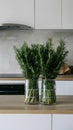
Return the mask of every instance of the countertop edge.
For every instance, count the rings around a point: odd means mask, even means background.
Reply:
[[[56,79],[57,80],[59,81],[60,79],[61,81],[64,80],[65,82],[65,80],[69,81],[68,80],[72,81],[73,79],[73,75],[58,75]],[[24,80],[26,79],[23,77],[0,77],[0,80],[21,80],[19,81]],[[40,77],[39,79],[41,79]]]
[[[73,111],[69,110],[65,111],[67,110],[64,111],[63,109],[63,111],[59,110],[47,110],[43,111],[39,110],[9,110],[11,109],[3,110],[1,108],[0,113],[1,114],[73,114]]]

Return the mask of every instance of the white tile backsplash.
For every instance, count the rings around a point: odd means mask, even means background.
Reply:
[[[73,31],[62,31],[40,30],[25,30],[27,31],[23,30],[7,30],[9,31],[0,30],[0,73],[21,73],[21,70],[16,60],[15,55],[13,48],[13,45],[17,45],[15,46],[20,47],[23,43],[25,40],[28,44],[39,43],[44,44],[50,36],[50,38],[52,38],[54,46],[55,48],[58,44],[60,39],[63,39],[65,41],[66,45],[66,47],[69,51],[69,53],[66,59],[66,61],[69,65],[73,65],[73,57],[72,59],[73,55]]]

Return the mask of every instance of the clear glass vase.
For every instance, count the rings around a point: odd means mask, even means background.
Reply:
[[[44,104],[49,105],[47,104],[52,104],[56,103],[56,94],[55,83],[55,79],[44,79],[43,82],[42,90],[41,95],[41,103]]]
[[[26,79],[25,82],[25,98],[24,102],[27,104],[35,104],[39,103],[39,95],[38,84],[38,80],[36,79]]]

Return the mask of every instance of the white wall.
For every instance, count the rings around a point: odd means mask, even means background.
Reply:
[[[15,58],[15,54],[13,49],[13,45],[17,45],[15,46],[20,47],[23,43],[25,40],[28,44],[39,43],[43,43],[41,44],[45,43],[45,41],[49,38],[47,37],[51,37],[53,40],[54,46],[56,47],[58,43],[59,40],[61,39],[65,40],[66,46],[69,51],[69,53],[67,57],[67,61],[66,62],[71,65],[73,65],[73,57],[72,59],[73,51],[73,32],[66,31],[62,32],[64,31],[57,31],[41,30],[34,30],[36,31],[32,30],[33,31],[29,30],[25,31],[25,30],[12,31],[10,30],[6,31],[0,30],[0,74],[3,73],[1,74],[6,73],[21,73],[21,70]]]

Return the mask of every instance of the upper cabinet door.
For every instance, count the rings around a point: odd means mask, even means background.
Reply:
[[[0,0],[0,24],[3,23],[13,23],[24,24],[34,27],[34,0]]]
[[[65,29],[73,29],[73,0],[62,0],[62,28]]]
[[[60,29],[61,27],[61,0],[35,0],[35,28],[38,29]]]

